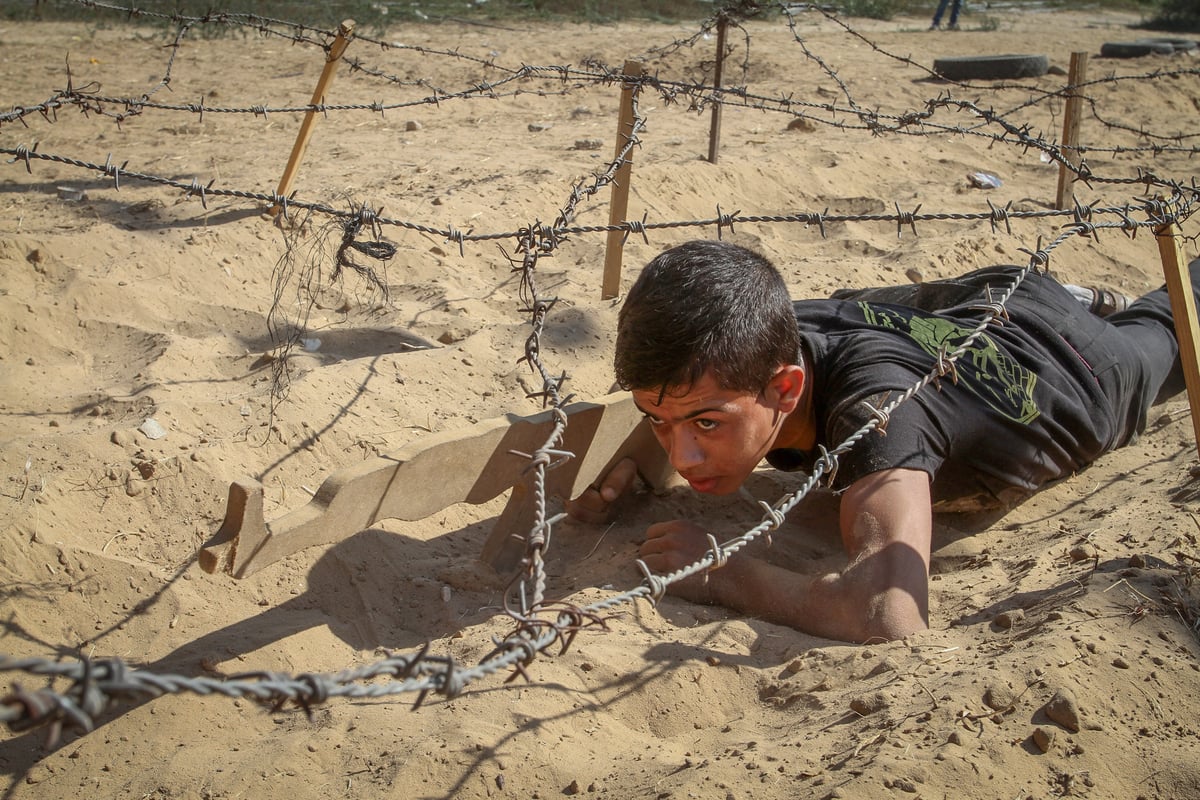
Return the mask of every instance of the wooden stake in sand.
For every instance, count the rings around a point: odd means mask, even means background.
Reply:
[[[1073,52],[1070,61],[1069,79],[1062,140],[1062,149],[1064,157],[1076,168],[1080,165],[1082,159],[1077,148],[1078,144],[1082,99],[1077,92],[1077,88],[1086,80],[1087,65],[1089,56],[1087,52]],[[1064,164],[1060,164],[1060,168],[1056,201],[1056,209],[1066,209],[1072,205],[1073,195],[1073,187],[1077,174]]]
[[[608,232],[602,288],[602,299],[612,299],[619,295],[625,232],[618,230]],[[609,225],[622,225],[626,219],[633,158],[631,149],[624,159],[615,176],[612,185]],[[635,117],[634,100],[638,85],[631,80],[623,83],[621,95],[620,114],[617,134],[616,155],[620,155],[632,138]],[[633,79],[641,78],[644,72],[641,62],[625,61],[623,73],[626,77]]]
[[[1195,438],[1200,448],[1200,351],[1197,346],[1200,341],[1200,328],[1197,323],[1197,312],[1192,285],[1181,246],[1182,234],[1177,223],[1173,221],[1154,228],[1155,234],[1162,260],[1185,380]]]
[[[325,65],[309,105],[316,106],[323,105],[326,92],[336,73],[337,66],[353,34],[356,21],[349,18],[340,24],[335,38],[327,53]],[[315,110],[311,109],[306,112],[287,164],[276,191],[278,196],[286,196],[290,190],[312,133],[317,114]],[[278,206],[273,206],[269,213],[273,218],[281,210]]]
[[[714,93],[721,88],[722,83],[727,25],[727,20],[723,14],[718,20],[715,69],[714,74]],[[708,161],[715,164],[718,159],[721,120],[723,105],[724,104],[714,99],[710,127],[710,135]]]

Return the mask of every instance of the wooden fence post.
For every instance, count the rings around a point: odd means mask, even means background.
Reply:
[[[1082,160],[1078,150],[1082,98],[1077,94],[1077,87],[1086,81],[1087,64],[1089,56],[1087,52],[1072,52],[1070,63],[1068,93],[1065,107],[1062,146],[1063,155],[1074,167],[1078,167]],[[1056,202],[1056,209],[1067,209],[1073,204],[1073,186],[1077,175],[1064,164],[1060,164]]]
[[[616,298],[620,292],[620,283],[625,232],[620,230],[608,231],[602,286],[602,299]],[[613,226],[626,222],[633,157],[631,149],[615,174],[612,186],[609,224]],[[615,153],[618,157],[632,139],[635,120],[634,98],[639,86],[632,80],[626,80],[622,86],[620,112]],[[626,61],[622,74],[628,78],[641,78],[644,72],[641,62]]]
[[[726,17],[722,15],[718,21],[715,68],[714,73],[714,96],[718,92],[722,85],[727,25]],[[714,98],[711,116],[708,161],[715,164],[718,159],[720,132],[723,103]]]
[[[1200,449],[1200,348],[1200,328],[1197,323],[1197,312],[1193,288],[1181,246],[1182,233],[1176,222],[1169,222],[1154,229],[1163,265],[1184,375],[1194,434],[1197,444]]]
[[[337,34],[326,56],[326,62],[309,105],[316,106],[324,104],[325,94],[335,74],[339,62],[353,34],[356,21],[349,19],[342,22],[339,26]],[[314,108],[306,112],[285,169],[275,193],[280,196],[286,196],[290,190],[312,133],[317,114]],[[281,210],[278,206],[273,206],[269,213],[273,218]]]

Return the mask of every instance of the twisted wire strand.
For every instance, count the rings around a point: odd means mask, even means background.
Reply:
[[[61,693],[48,687],[30,692],[18,686],[0,701],[0,719],[16,731],[48,724],[56,732],[65,727],[86,731],[93,729],[95,717],[121,698],[186,692],[250,698],[277,709],[290,702],[305,708],[338,697],[371,699],[416,692],[418,707],[430,692],[454,698],[471,683],[508,670],[524,675],[523,665],[556,641],[566,647],[579,630],[603,625],[603,612],[644,599],[656,604],[670,585],[718,566],[755,540],[780,526],[788,513],[827,476],[836,471],[838,457],[886,423],[888,416],[901,404],[951,372],[956,362],[1003,312],[1006,303],[1030,271],[1046,268],[1051,252],[1071,238],[1093,236],[1101,229],[1120,230],[1131,236],[1137,229],[1161,226],[1178,220],[1174,201],[1161,201],[1147,210],[1148,219],[1101,222],[1079,221],[1065,226],[1049,244],[1029,253],[1029,261],[967,336],[953,349],[942,353],[929,373],[887,404],[835,448],[824,452],[800,488],[765,508],[762,521],[739,536],[720,544],[710,535],[710,551],[691,565],[666,575],[655,575],[639,561],[645,577],[640,585],[578,608],[533,603],[511,634],[495,642],[496,648],[477,665],[463,668],[451,658],[429,655],[427,646],[413,655],[391,655],[374,663],[334,673],[291,676],[268,672],[222,679],[161,674],[130,669],[119,659],[81,659],[56,663],[42,658],[16,658],[0,655],[0,670],[72,681],[69,689]],[[400,678],[381,683],[361,684],[381,677]]]
[[[80,659],[70,662],[0,657],[0,668],[72,683],[66,691],[15,689],[0,700],[0,720],[21,731],[39,725],[89,730],[98,715],[119,698],[186,692],[251,698],[277,708],[289,702],[305,708],[333,697],[377,698],[415,691],[418,706],[430,692],[455,697],[474,681],[502,672],[524,675],[523,665],[557,641],[565,649],[579,630],[604,626],[604,612],[645,598],[656,603],[671,584],[724,564],[728,557],[777,528],[811,489],[836,472],[838,457],[883,425],[898,405],[954,371],[954,364],[995,318],[1029,271],[1045,267],[1051,251],[1073,236],[1095,236],[1099,229],[1116,229],[1132,236],[1138,229],[1186,220],[1194,211],[1200,189],[1142,171],[1135,178],[1100,178],[1083,166],[1075,173],[1083,179],[1169,190],[1169,198],[1109,207],[1081,206],[1065,211],[1018,212],[1006,207],[973,214],[905,212],[896,204],[897,214],[831,215],[826,212],[759,215],[718,212],[713,219],[651,223],[644,220],[604,226],[572,226],[579,203],[609,185],[636,145],[644,121],[637,112],[632,134],[623,150],[591,183],[577,182],[552,226],[535,222],[512,233],[470,234],[371,215],[372,225],[394,225],[462,242],[516,238],[513,268],[521,273],[519,295],[532,324],[523,358],[542,379],[542,402],[554,410],[556,423],[547,441],[530,456],[536,519],[526,538],[526,557],[515,587],[521,603],[507,610],[515,626],[477,666],[461,667],[452,658],[430,655],[428,646],[411,655],[391,655],[372,664],[323,675],[260,673],[221,679],[175,676],[128,669],[120,659]],[[574,455],[560,448],[565,431],[566,373],[556,374],[541,361],[541,335],[556,298],[541,297],[536,282],[536,265],[571,235],[614,230],[645,235],[649,229],[715,225],[718,233],[738,222],[800,223],[820,229],[836,221],[895,222],[899,234],[926,220],[978,220],[1007,226],[1012,218],[1048,218],[1066,215],[1073,217],[1051,244],[1030,253],[1029,263],[974,330],[953,350],[941,353],[931,371],[907,391],[873,413],[870,421],[832,450],[825,450],[801,488],[771,505],[763,504],[764,516],[758,525],[723,544],[710,536],[710,551],[695,563],[668,575],[655,575],[641,563],[645,579],[639,586],[582,607],[547,602],[543,555],[558,517],[547,516],[545,472]],[[694,108],[729,98],[791,110],[792,100],[758,97],[736,87],[717,90],[697,84],[630,78],[606,68],[569,76],[559,68],[523,67],[494,83],[480,83],[459,94],[486,97],[508,81],[525,79],[544,71],[561,80],[627,82],[638,92],[651,86],[673,102],[688,96]],[[946,96],[930,103],[925,111],[893,116],[859,108],[846,87],[849,106],[814,105],[831,113],[852,113],[862,127],[878,133],[911,129],[936,130],[931,120],[935,109],[947,108],[976,114],[984,125],[999,125],[1004,132],[988,136],[1006,143],[1052,150],[1051,157],[1063,158],[1056,148],[993,112]],[[112,178],[117,189],[122,177],[178,188],[206,205],[209,196],[234,197],[279,205],[344,218],[363,213],[278,196],[177,181],[115,167],[110,156],[104,165],[38,152],[35,147],[0,148],[29,169],[33,160],[45,160],[98,171]],[[179,25],[173,55],[189,26],[200,24],[239,24],[261,29],[274,25],[293,29],[292,40],[327,47],[312,36],[332,37],[331,32],[251,15],[216,14],[193,18],[159,14]],[[0,122],[18,120],[37,112],[49,120],[61,106],[73,103],[102,112],[104,103],[140,109],[159,105],[104,97],[70,88],[42,103],[0,116]],[[88,0],[75,0],[82,5],[140,16],[144,12]],[[840,83],[835,71],[801,42],[807,56]],[[169,83],[171,60],[161,81],[146,97]],[[344,107],[380,110],[381,103]],[[1114,221],[1093,221],[1104,214],[1117,217]],[[250,113],[266,114],[266,107],[254,107]],[[1133,220],[1134,213],[1145,213],[1147,220]],[[426,102],[439,102],[439,89]],[[1165,153],[1162,145],[1147,149]]]

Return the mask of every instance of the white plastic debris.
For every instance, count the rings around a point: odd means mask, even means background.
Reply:
[[[993,174],[982,172],[972,172],[967,175],[967,179],[974,187],[984,189],[990,189],[999,188],[1002,184],[999,178]]]
[[[148,438],[152,440],[156,440],[164,437],[168,434],[166,430],[155,418],[146,418],[138,430]]]
[[[320,349],[322,343],[319,338],[301,338],[300,343],[303,349],[308,352],[314,352]]]

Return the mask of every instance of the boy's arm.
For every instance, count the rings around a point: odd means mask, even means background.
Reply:
[[[577,497],[566,502],[565,509],[571,517],[583,522],[597,524],[610,521],[616,502],[629,491],[638,474],[638,464],[634,457],[626,457]]]
[[[898,639],[928,626],[928,569],[932,524],[928,474],[918,470],[890,469],[869,475],[855,482],[842,496],[840,528],[851,563],[842,571],[818,577],[804,576],[750,557],[733,555],[724,568],[710,572],[706,583],[701,575],[672,585],[670,591],[691,600],[719,604],[819,636],[851,642]],[[641,553],[648,566],[660,574],[675,571],[701,557],[709,549],[703,530],[689,522],[675,521],[651,526]]]

